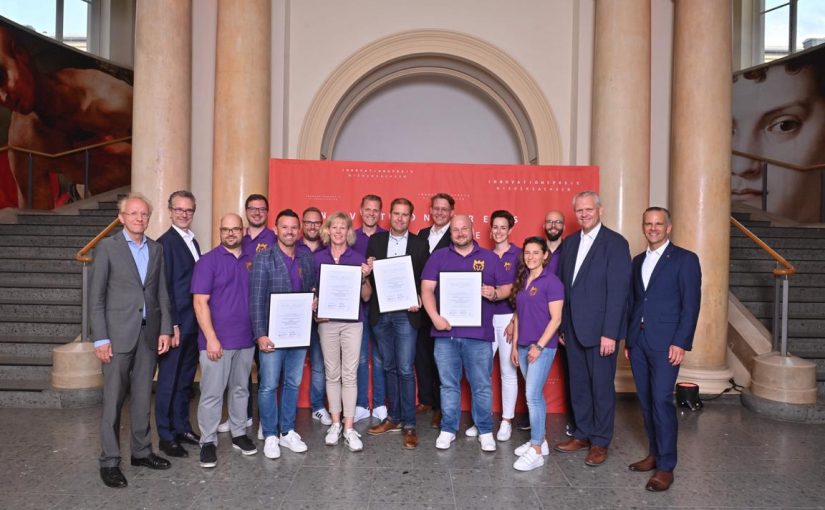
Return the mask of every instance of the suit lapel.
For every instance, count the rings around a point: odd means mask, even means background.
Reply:
[[[576,281],[580,281],[580,277],[586,272],[589,266],[590,262],[595,256],[594,254],[600,246],[603,241],[603,237],[602,232],[606,228],[602,225],[587,254],[579,269],[579,271],[576,277]],[[578,245],[576,251],[576,257],[578,253]],[[574,266],[575,264],[575,258],[574,260]],[[573,285],[575,286],[575,281]],[[579,239],[581,241],[580,236]]]
[[[130,248],[126,239],[125,238],[123,233],[120,233],[118,238],[118,242],[116,245],[121,253],[121,257],[128,261],[127,264],[132,270],[137,282],[142,284],[138,269]],[[150,253],[150,260],[151,258],[151,251]]]
[[[193,243],[199,256],[202,254],[200,249],[199,244],[196,239],[193,238]]]
[[[653,283],[656,276],[669,261],[673,251],[673,244],[674,243],[670,242],[667,247],[664,251],[660,258],[655,265],[646,289],[650,289]]]

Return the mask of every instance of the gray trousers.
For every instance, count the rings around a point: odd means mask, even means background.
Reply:
[[[101,467],[118,467],[121,456],[119,440],[121,411],[128,392],[130,396],[129,412],[131,424],[131,456],[137,458],[142,458],[151,454],[150,408],[153,378],[157,362],[157,351],[150,346],[145,337],[142,327],[134,350],[127,353],[113,353],[111,362],[102,364],[104,380],[103,393],[103,410],[101,420],[101,435],[102,451],[99,461]]]
[[[200,444],[212,443],[217,444],[217,428],[221,421],[223,404],[223,393],[227,390],[229,420],[231,435],[235,437],[246,434],[247,404],[249,396],[248,383],[254,352],[254,346],[244,349],[224,350],[221,358],[216,361],[209,360],[205,350],[200,351],[199,359],[201,367],[200,396],[198,407],[198,424],[201,434]]]

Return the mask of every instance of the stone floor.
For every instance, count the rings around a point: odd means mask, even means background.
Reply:
[[[311,420],[308,411],[300,410],[297,427],[310,447],[305,455],[284,450],[280,460],[268,460],[261,454],[245,458],[232,450],[228,435],[222,434],[217,469],[200,469],[194,447],[188,459],[174,460],[172,469],[159,472],[123,465],[130,487],[116,490],[103,487],[97,471],[99,409],[69,410],[0,409],[0,428],[8,432],[0,450],[0,508],[13,510],[54,508],[265,509],[330,508],[340,509],[575,508],[825,508],[825,426],[777,422],[757,416],[731,400],[710,402],[702,411],[680,415],[680,461],[673,488],[664,494],[644,491],[647,474],[628,472],[627,465],[647,454],[638,408],[633,400],[620,400],[616,417],[616,434],[607,463],[594,469],[583,464],[584,453],[564,455],[552,452],[543,468],[523,474],[512,469],[513,448],[528,438],[528,432],[518,431],[493,454],[480,452],[477,441],[461,436],[448,452],[434,449],[435,431],[430,428],[428,416],[419,429],[421,444],[416,451],[403,451],[399,434],[372,437],[364,435],[365,451],[353,454],[342,445],[327,448],[323,443],[323,427]],[[547,422],[551,441],[563,440],[563,418],[553,414]],[[362,432],[369,426],[366,421],[356,425]]]

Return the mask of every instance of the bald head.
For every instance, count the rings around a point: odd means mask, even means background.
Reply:
[[[234,213],[228,213],[221,217],[220,224],[220,240],[222,245],[229,250],[237,250],[241,245],[243,234],[243,222],[240,216]]]
[[[453,245],[458,249],[465,248],[473,244],[473,223],[469,216],[461,214],[453,217],[450,223],[450,232]]]
[[[551,242],[557,241],[563,234],[564,230],[564,214],[556,210],[551,210],[546,214],[544,226],[547,239]]]

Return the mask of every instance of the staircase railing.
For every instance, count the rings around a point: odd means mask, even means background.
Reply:
[[[82,308],[81,331],[81,341],[87,341],[89,337],[89,293],[88,289],[89,285],[89,264],[93,263],[93,258],[88,255],[102,239],[106,237],[116,228],[121,224],[120,219],[116,218],[98,234],[75,254],[75,260],[83,264],[82,269]]]
[[[731,224],[740,230],[775,261],[776,266],[772,271],[774,276],[775,286],[773,318],[773,350],[779,351],[782,356],[788,356],[788,344],[787,340],[788,334],[789,278],[796,273],[796,268],[776,251],[736,219],[731,216],[730,220]]]

